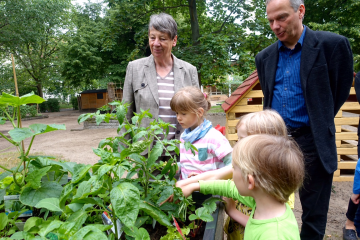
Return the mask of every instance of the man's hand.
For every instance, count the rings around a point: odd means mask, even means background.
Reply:
[[[351,199],[354,204],[359,204],[360,200],[360,198],[359,200],[360,194],[352,194]]]

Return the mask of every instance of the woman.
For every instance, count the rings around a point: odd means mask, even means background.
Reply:
[[[179,139],[182,127],[177,122],[175,113],[170,108],[170,101],[176,91],[184,87],[189,86],[194,86],[199,87],[198,82],[198,77],[196,68],[192,65],[175,57],[171,52],[172,48],[176,46],[177,40],[177,25],[173,18],[169,15],[164,13],[150,16],[148,36],[150,49],[152,54],[148,57],[142,58],[128,63],[123,92],[123,98],[124,102],[131,103],[126,117],[130,121],[134,112],[140,113],[140,109],[146,110],[148,109],[155,119],[160,118],[165,122],[171,122],[177,129],[171,128],[167,139]],[[149,127],[150,119],[146,118],[142,122],[142,126]]]

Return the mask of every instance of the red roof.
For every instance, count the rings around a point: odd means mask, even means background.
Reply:
[[[229,98],[225,100],[225,101],[222,105],[223,110],[226,112],[242,97],[245,93],[255,85],[258,80],[258,75],[256,69],[237,89],[233,92]]]

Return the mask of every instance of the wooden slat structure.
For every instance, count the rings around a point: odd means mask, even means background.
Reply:
[[[350,95],[347,101],[343,105],[335,117],[334,121],[336,130],[336,140],[338,164],[338,168],[334,175],[334,181],[353,181],[355,168],[357,163],[357,142],[358,140],[357,129],[359,122],[360,105],[357,100],[354,87],[352,87],[350,91]],[[237,141],[236,126],[239,117],[248,113],[255,112],[263,110],[263,95],[256,70],[232,93],[222,106],[226,114],[226,136],[232,146],[234,146]]]
[[[87,90],[80,93],[81,95],[81,109],[95,109],[103,106],[107,104],[108,103],[107,90],[108,89],[99,89],[97,90]]]

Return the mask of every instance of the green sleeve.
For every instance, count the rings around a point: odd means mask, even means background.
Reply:
[[[252,208],[255,206],[255,202],[253,198],[249,196],[241,196],[238,191],[233,181],[229,180],[204,181],[200,180],[199,182],[200,186],[200,192],[204,194],[211,194],[223,196],[230,198],[232,198],[239,201],[245,205]]]

